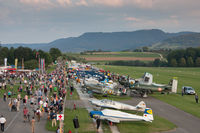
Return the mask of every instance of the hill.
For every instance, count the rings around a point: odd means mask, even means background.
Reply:
[[[129,32],[112,32],[108,33],[98,32],[93,32],[85,33],[82,35],[78,37],[72,37],[59,39],[46,44],[23,44],[23,46],[40,49],[47,51],[51,48],[54,47],[58,48],[63,52],[78,52],[88,50],[96,50],[100,49],[108,51],[119,51],[127,49],[135,49],[140,47],[152,45],[172,37],[174,37],[182,35],[191,34],[191,32],[168,33],[161,31],[163,30],[156,29],[153,29],[149,30],[140,30]],[[9,48],[9,45],[5,45],[8,46]],[[20,45],[15,45],[18,46]]]
[[[157,43],[151,46],[150,49],[176,49],[192,47],[199,47],[200,45],[200,33],[190,33],[192,34],[187,34],[174,37],[172,37],[162,41],[162,42]]]

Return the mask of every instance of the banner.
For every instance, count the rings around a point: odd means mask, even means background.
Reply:
[[[45,59],[43,59],[43,69],[45,72]]]
[[[4,58],[4,64],[6,68],[7,66],[7,58]]]
[[[44,73],[45,69],[45,59],[41,59],[41,61],[40,68],[42,73]]]
[[[24,69],[24,58],[22,58],[22,69]]]
[[[17,66],[18,60],[16,57],[15,62],[15,67],[17,70]]]

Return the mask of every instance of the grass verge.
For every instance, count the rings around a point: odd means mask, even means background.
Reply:
[[[88,112],[87,110],[82,108],[79,108],[76,110],[67,109],[66,107],[65,112],[64,128],[65,133],[66,131],[67,133],[70,129],[73,133],[75,132],[75,129],[73,123],[73,118],[74,120],[75,116],[79,116],[78,117],[80,128],[78,130],[79,133],[94,133],[96,132],[91,118],[89,117]]]
[[[118,124],[117,123],[118,130],[119,128],[120,133],[152,133],[166,131],[171,130],[175,128],[177,128],[175,127],[177,126],[163,118],[154,115],[154,121],[151,123],[142,121],[134,122],[122,122]]]

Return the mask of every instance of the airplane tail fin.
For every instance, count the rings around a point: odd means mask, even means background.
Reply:
[[[144,112],[143,117],[145,121],[152,122],[154,119],[152,109],[148,108],[146,108]]]
[[[178,81],[176,77],[174,77],[171,82],[173,83],[171,83],[172,87],[172,91],[173,93],[177,93],[177,91]]]
[[[136,106],[138,110],[143,111],[145,111],[146,107],[146,105],[144,101],[142,101]]]

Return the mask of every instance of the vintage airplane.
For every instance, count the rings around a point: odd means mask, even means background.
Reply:
[[[84,84],[87,90],[93,92],[93,93],[102,94],[114,94],[115,88],[117,87],[117,83],[110,81],[109,82],[106,78],[104,81],[97,81],[99,80],[92,78],[88,78],[90,79],[85,79],[84,82]]]
[[[143,121],[152,122],[154,120],[152,110],[150,108],[146,108],[144,112],[143,116],[127,113],[116,110],[105,109],[101,111],[91,111],[90,113],[90,117],[93,118],[97,119],[98,118],[102,120],[107,120],[114,123],[120,123],[120,121]]]
[[[92,104],[102,108],[109,108],[123,110],[132,110],[145,112],[144,111],[146,107],[146,104],[142,101],[137,105],[136,106],[132,106],[127,104],[122,103],[111,100],[106,99],[100,100],[93,99],[89,99],[89,100]]]
[[[151,74],[146,72],[142,78],[138,79],[137,78],[133,84],[130,84],[130,89],[132,89],[132,93],[133,92],[141,94],[142,97],[146,97],[149,93],[158,92],[164,93],[167,92],[172,92],[176,93],[177,90],[177,86],[178,82],[175,78],[170,81],[168,85],[163,84],[159,84],[153,83],[153,75]]]

